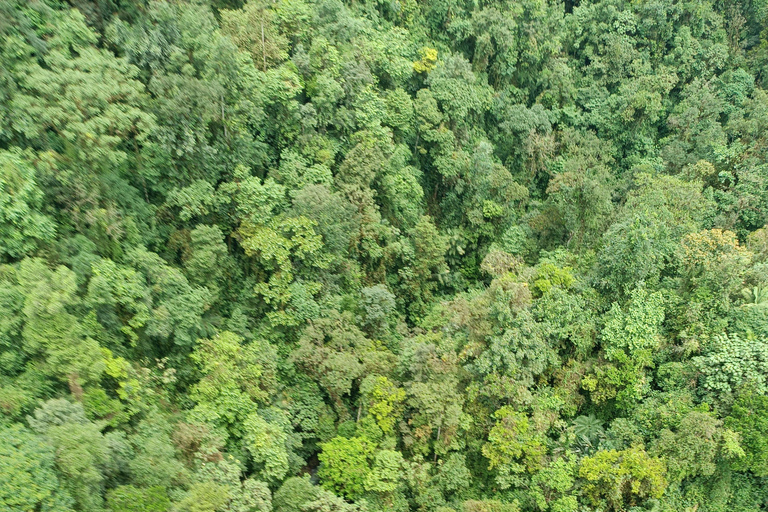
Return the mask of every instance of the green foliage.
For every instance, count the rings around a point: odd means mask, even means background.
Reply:
[[[500,409],[494,413],[496,423],[488,435],[488,444],[484,445],[482,452],[489,462],[489,469],[497,471],[496,480],[501,488],[507,488],[515,481],[514,475],[525,471],[532,473],[540,469],[545,452],[545,442],[542,435],[534,430],[529,418],[507,406]]]
[[[251,413],[243,423],[244,436],[243,441],[246,449],[253,459],[254,463],[264,467],[259,472],[259,476],[264,480],[271,482],[282,481],[288,470],[288,454],[286,450],[287,436],[281,425],[268,422],[256,413]]]
[[[276,512],[301,512],[306,503],[313,501],[318,491],[311,483],[308,478],[302,477],[290,477],[284,481],[282,485],[274,494],[272,501],[273,510]]]
[[[733,393],[745,385],[750,386],[760,393],[768,393],[768,365],[768,345],[762,339],[745,339],[736,334],[715,336],[709,345],[706,355],[693,358],[694,363],[702,376],[702,388],[708,392],[720,395],[727,395]]]
[[[375,455],[370,471],[366,476],[364,484],[364,488],[368,491],[383,493],[390,493],[396,490],[400,486],[402,478],[402,469],[404,462],[401,452],[390,450],[380,450]]]
[[[42,259],[25,259],[18,266],[14,276],[15,284],[24,297],[23,308],[19,313],[22,322],[20,346],[28,357],[39,362],[42,372],[76,386],[97,381],[105,368],[104,355],[96,340],[92,338],[86,324],[82,322],[71,311],[79,305],[80,301],[76,294],[77,290],[76,275],[69,269],[61,265],[54,270],[48,269]]]
[[[186,497],[177,504],[176,509],[185,512],[216,512],[223,510],[228,501],[228,490],[226,486],[212,482],[196,483],[190,489]]]
[[[628,506],[640,505],[645,499],[661,497],[666,489],[665,468],[663,461],[649,457],[642,448],[633,447],[622,451],[610,450],[597,452],[594,456],[583,458],[579,470],[579,476],[586,480],[584,491],[591,503],[595,505],[604,504],[612,510],[623,510]]]
[[[48,512],[64,512],[73,510],[73,501],[69,493],[61,484],[54,468],[55,448],[43,438],[36,436],[19,424],[2,427],[0,438],[0,504],[9,510],[38,510]]]
[[[733,406],[730,414],[725,420],[725,426],[739,433],[744,451],[744,456],[733,463],[737,469],[748,469],[758,476],[765,476],[768,472],[768,445],[763,434],[768,416],[768,398],[757,394],[747,388],[737,399]]]
[[[253,342],[245,345],[243,338],[229,331],[225,331],[212,338],[199,340],[198,346],[191,356],[201,369],[202,379],[191,389],[191,397],[198,402],[193,414],[202,420],[227,429],[229,433],[237,438],[242,438],[245,434],[245,424],[257,403],[265,401],[268,396],[274,369],[274,355],[270,346],[265,342]]]
[[[55,225],[51,218],[39,211],[43,201],[43,194],[36,182],[35,170],[27,160],[32,154],[26,154],[18,150],[0,152],[0,191],[2,199],[0,205],[0,252],[3,258],[20,258],[30,254],[42,242],[51,242],[55,234]]]
[[[87,420],[81,405],[61,399],[44,402],[28,420],[33,430],[42,435],[55,451],[55,463],[62,480],[62,485],[73,498],[77,509],[86,510],[99,510],[103,505],[103,492],[106,470],[111,454],[107,439],[102,434],[98,425]]]
[[[135,433],[129,439],[135,448],[134,456],[129,464],[133,482],[143,487],[166,489],[185,481],[185,469],[179,460],[175,458],[176,449],[171,442],[171,427],[163,418],[155,416],[143,420],[138,426]]]
[[[107,504],[110,510],[114,512],[137,512],[141,511],[154,512],[166,512],[170,507],[170,502],[163,487],[156,486],[143,489],[135,487],[131,485],[120,486],[112,490],[107,493]]]
[[[296,349],[291,356],[325,391],[331,399],[340,419],[348,419],[349,413],[342,397],[351,392],[354,385],[358,383],[367,368],[374,369],[380,364],[386,362],[387,353],[377,349],[371,340],[367,339],[362,331],[354,325],[353,315],[330,310],[327,317],[318,318],[304,330]]]
[[[372,375],[365,378],[361,383],[360,390],[367,399],[367,412],[374,417],[378,425],[384,434],[388,435],[392,434],[397,418],[401,415],[402,404],[406,397],[406,392],[401,388],[397,388],[386,376],[376,376]]]
[[[449,512],[627,510],[743,511],[765,509],[768,300],[768,43],[765,0],[700,2],[377,0],[248,0],[36,1],[0,0],[0,432],[0,508],[23,511],[376,512]]]
[[[534,484],[529,492],[539,510],[548,510],[562,512],[577,510],[578,504],[577,498],[574,494],[574,488],[576,472],[576,463],[562,458],[555,461],[535,474],[530,481]]]
[[[379,462],[378,471],[371,472],[370,459],[374,452],[374,446],[368,439],[360,437],[337,437],[321,444],[322,452],[317,456],[321,464],[318,474],[324,487],[350,498],[358,497],[364,492],[366,484],[374,490],[385,490],[388,486],[389,481],[393,479],[392,470],[392,457],[384,456]]]
[[[679,482],[687,478],[699,476],[711,476],[717,469],[717,460],[720,455],[724,459],[742,457],[744,453],[732,431],[722,430],[720,421],[708,414],[699,412],[690,412],[681,421],[676,433],[666,429],[661,432],[655,448],[656,453],[664,454],[667,461],[668,474],[671,481]]]
[[[664,316],[663,298],[660,293],[649,294],[641,288],[633,291],[626,313],[615,302],[606,316],[606,321],[602,334],[602,344],[605,357],[610,363],[597,368],[595,378],[589,377],[584,380],[582,386],[591,392],[592,399],[598,403],[607,399],[616,398],[619,407],[628,408],[634,403],[642,399],[649,389],[649,377],[644,369],[653,366],[653,354],[661,345],[660,331]]]

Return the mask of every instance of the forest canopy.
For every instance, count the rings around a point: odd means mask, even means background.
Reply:
[[[758,512],[768,504],[768,0],[0,0],[0,510],[27,512]]]

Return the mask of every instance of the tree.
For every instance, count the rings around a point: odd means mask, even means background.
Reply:
[[[518,481],[516,475],[525,472],[533,473],[541,468],[546,449],[544,437],[534,429],[528,417],[524,414],[516,411],[512,407],[506,406],[493,413],[496,423],[488,435],[488,443],[483,446],[482,452],[489,462],[488,468],[496,471],[496,480],[501,489],[507,489]]]
[[[154,512],[166,512],[170,507],[170,501],[167,496],[164,488],[157,486],[144,489],[135,487],[131,485],[117,487],[107,493],[107,504],[110,510],[114,512],[137,512],[141,511]]]
[[[370,461],[374,453],[374,446],[369,439],[358,437],[345,438],[337,436],[326,443],[321,444],[322,452],[317,456],[321,464],[318,474],[323,486],[327,489],[343,495],[348,498],[353,499],[362,495],[365,490],[365,485],[368,481],[375,488],[379,482],[376,474],[369,479],[369,474],[371,470]]]
[[[305,328],[298,345],[291,357],[309,375],[316,380],[329,396],[340,419],[349,419],[349,410],[342,397],[350,394],[368,368],[372,370],[377,368],[377,364],[386,363],[387,352],[377,350],[374,345],[354,323],[354,317],[347,312],[328,311],[326,317],[318,318]]]
[[[0,432],[0,504],[11,510],[40,510],[46,512],[68,512],[73,510],[74,501],[67,490],[61,483],[55,471],[55,448],[43,439],[35,435],[19,424],[3,426]]]
[[[374,417],[378,425],[386,436],[394,433],[394,427],[397,420],[400,415],[406,395],[405,391],[401,388],[399,388],[385,376],[368,375],[362,382],[360,386],[360,392],[365,398],[366,412]]]
[[[29,255],[42,242],[50,242],[55,234],[55,224],[51,218],[40,211],[42,205],[43,193],[36,181],[36,172],[28,160],[32,157],[31,153],[24,153],[17,149],[10,151],[0,151],[0,195],[0,234],[0,256],[4,259],[17,259]]]
[[[238,230],[242,246],[247,255],[257,258],[263,269],[267,272],[268,278],[256,284],[254,291],[260,295],[271,310],[270,317],[275,324],[294,325],[309,318],[301,314],[311,312],[303,309],[298,301],[306,295],[309,299],[320,290],[320,284],[312,281],[302,282],[297,280],[297,271],[303,267],[321,269],[327,266],[328,260],[322,253],[322,239],[314,230],[315,223],[305,217],[275,218],[268,224],[252,224],[245,220]]]
[[[286,512],[545,512],[667,510],[710,512],[762,510],[768,502],[764,397],[768,392],[768,91],[768,0],[671,1],[569,0],[273,0],[0,0],[0,413],[0,507],[23,511]]]
[[[250,413],[243,423],[244,437],[243,442],[246,449],[250,454],[255,464],[261,468],[258,473],[262,480],[269,482],[281,482],[289,470],[289,455],[286,448],[288,440],[284,425],[268,421],[257,413]]]
[[[602,140],[593,133],[583,134],[572,131],[567,131],[561,135],[564,150],[556,167],[561,170],[550,178],[546,191],[549,200],[557,210],[568,235],[568,244],[572,241],[578,246],[591,242],[602,232],[613,209],[611,198],[613,182],[608,167],[613,163],[615,149],[612,143]]]
[[[256,62],[265,72],[268,64],[272,66],[286,59],[288,42],[283,34],[279,33],[274,20],[275,14],[267,5],[261,5],[257,0],[246,3],[242,10],[224,10],[220,11],[222,29],[225,34],[229,35],[240,49],[251,54],[255,64]]]
[[[652,458],[640,447],[632,447],[621,451],[611,450],[598,452],[593,456],[582,459],[578,475],[587,482],[584,488],[585,497],[594,505],[606,504],[611,510],[625,510],[626,507],[641,504],[645,499],[662,497],[667,485],[664,462],[660,459]]]
[[[103,494],[105,479],[105,470],[111,457],[110,448],[98,425],[88,421],[80,404],[69,402],[63,399],[55,399],[43,403],[28,419],[31,428],[44,438],[46,442],[54,449],[56,469],[62,478],[62,486],[74,500],[76,508],[80,510],[100,510],[103,506]]]
[[[231,332],[225,331],[209,339],[199,340],[198,346],[191,356],[202,372],[202,379],[191,389],[191,396],[198,403],[193,413],[201,419],[225,429],[228,433],[236,438],[243,438],[246,432],[245,423],[258,403],[266,401],[272,389],[274,376],[275,355],[267,342],[256,341],[245,345],[243,338]]]
[[[763,339],[746,339],[736,334],[715,336],[710,344],[705,348],[705,355],[694,357],[692,360],[701,374],[701,384],[704,390],[717,396],[726,396],[736,392],[743,386],[751,386],[756,392],[763,393],[768,392],[768,345]]]
[[[319,490],[311,484],[308,478],[304,477],[290,477],[284,481],[282,485],[274,494],[272,502],[274,512],[302,512],[304,505],[314,500]]]
[[[83,324],[70,311],[81,303],[76,294],[77,286],[75,275],[70,269],[60,266],[54,270],[47,268],[41,259],[25,259],[19,265],[15,276],[19,286],[25,295],[23,313],[24,326],[21,332],[24,352],[31,358],[39,360],[44,366],[46,374],[69,383],[73,393],[80,393],[84,383],[97,381],[104,369],[104,353]]]
[[[738,469],[748,469],[758,476],[765,476],[768,472],[768,447],[764,436],[760,434],[765,430],[768,416],[768,397],[758,394],[746,387],[736,400],[729,415],[725,420],[725,426],[739,433],[741,437],[745,455],[741,458],[734,461],[733,466]]]
[[[680,482],[687,478],[692,478],[698,476],[711,476],[718,470],[718,462],[731,459],[736,460],[745,454],[737,441],[738,437],[733,431],[722,428],[722,422],[710,415],[702,412],[689,412],[681,421],[676,433],[669,430],[662,431],[653,452],[663,456],[667,463],[668,475],[671,482]]]
[[[138,425],[134,434],[128,438],[134,447],[134,455],[129,464],[132,483],[147,489],[147,499],[153,502],[164,503],[165,490],[178,485],[186,480],[186,472],[184,466],[176,457],[176,450],[171,441],[171,426],[166,419],[156,415],[143,419]]]
[[[605,326],[601,335],[605,358],[611,363],[597,368],[595,379],[585,379],[583,386],[591,392],[592,399],[598,403],[615,397],[620,408],[631,408],[633,404],[641,400],[650,388],[650,378],[646,373],[645,369],[653,366],[653,354],[661,345],[661,326],[664,319],[663,299],[661,293],[648,294],[645,289],[634,289],[626,313],[615,302],[607,316]]]

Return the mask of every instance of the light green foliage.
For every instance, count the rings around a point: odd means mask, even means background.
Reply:
[[[616,361],[620,360],[625,356],[641,358],[649,362],[652,351],[658,348],[660,344],[660,328],[664,318],[663,298],[660,293],[648,294],[643,288],[633,291],[629,305],[625,313],[615,302],[610,311],[601,335],[605,352],[608,359]]]
[[[192,286],[180,270],[167,264],[160,256],[139,246],[126,254],[126,263],[141,274],[133,279],[144,279],[149,288],[152,311],[151,317],[147,321],[145,333],[151,340],[170,341],[179,346],[192,347],[196,339],[203,331],[202,315],[210,304],[211,294],[207,288]],[[112,293],[120,295],[112,300],[119,303],[125,300],[136,300],[135,296],[119,297],[124,293],[132,294],[137,293],[137,288],[131,287],[124,291],[118,280]],[[129,327],[139,326],[144,313],[142,305],[129,304],[129,308],[134,308],[139,318],[134,317],[133,322],[138,325],[133,326],[128,322]],[[118,273],[117,280],[121,277]]]
[[[604,269],[605,286],[626,294],[640,283],[652,286],[658,282],[668,260],[674,252],[674,242],[664,221],[659,212],[640,211],[632,214],[611,225],[603,237],[604,245],[600,259]]]
[[[472,483],[472,474],[466,466],[466,458],[464,454],[454,452],[449,454],[440,467],[436,478],[436,482],[443,492],[447,495],[458,493],[470,488]]]
[[[576,463],[562,458],[556,460],[536,473],[530,481],[534,484],[529,492],[539,510],[557,512],[576,512],[579,503],[574,493],[574,488],[576,472]]]
[[[367,368],[372,370],[380,367],[382,363],[387,364],[388,352],[378,349],[355,325],[351,314],[330,311],[326,318],[318,318],[306,328],[292,357],[308,375],[315,379],[330,397],[340,419],[347,419],[349,414],[347,407],[343,402],[343,396],[348,395],[361,378]]]
[[[386,376],[380,376],[370,375],[363,380],[360,386],[361,391],[367,400],[367,412],[374,417],[378,425],[384,434],[388,435],[392,434],[397,417],[400,416],[403,402],[406,398],[406,394],[404,390],[395,386]]]
[[[431,92],[438,103],[453,122],[459,124],[464,124],[485,110],[490,102],[491,88],[484,84],[471,70],[470,64],[462,55],[446,55],[435,67],[428,77]]]
[[[602,344],[606,359],[612,363],[597,368],[595,377],[586,377],[581,385],[592,393],[592,399],[598,403],[607,399],[615,398],[620,406],[626,408],[643,398],[648,391],[650,383],[646,368],[653,367],[653,354],[661,345],[661,325],[664,319],[664,310],[663,299],[660,293],[649,294],[646,290],[640,288],[633,291],[626,311],[623,311],[615,302],[607,315],[606,322],[601,334]]]
[[[242,482],[242,486],[240,492],[234,497],[230,503],[230,509],[234,512],[271,512],[272,508],[270,490],[266,483],[250,478]]]
[[[301,512],[305,504],[314,500],[317,494],[319,489],[313,486],[307,477],[291,477],[286,479],[280,488],[275,491],[272,502],[274,512]]]
[[[193,284],[200,286],[207,286],[214,296],[214,300],[218,295],[224,280],[229,262],[228,253],[223,234],[218,226],[209,226],[199,225],[190,232],[191,254],[185,261],[186,274],[189,281]]]
[[[319,489],[317,494],[314,500],[304,505],[303,512],[365,512],[367,509],[364,504],[359,504],[349,503],[334,494],[323,489]]]
[[[383,201],[382,207],[387,218],[395,224],[404,228],[414,226],[419,220],[423,212],[424,193],[419,182],[420,174],[417,169],[409,165],[405,165],[401,167],[402,163],[397,161],[398,156],[404,160],[404,151],[400,151],[391,159],[390,164],[391,169],[382,177]]]
[[[255,176],[251,176],[247,168],[240,166],[235,170],[234,176],[236,181],[222,184],[217,191],[223,206],[233,206],[235,218],[253,224],[267,223],[282,208],[285,200],[285,187],[270,179],[263,181]]]
[[[242,10],[235,11],[225,10],[221,12],[221,23],[223,32],[231,37],[237,46],[243,51],[250,53],[255,63],[265,71],[268,64],[272,66],[286,58],[287,39],[275,28],[274,11],[255,1],[246,4]]]
[[[52,147],[60,146],[63,150],[58,151],[67,163],[88,165],[92,171],[106,172],[109,168],[123,166],[129,157],[122,145],[125,139],[133,139],[140,143],[144,142],[154,126],[153,117],[141,108],[145,99],[143,85],[135,79],[138,70],[109,52],[93,47],[97,37],[86,25],[81,13],[75,9],[67,11],[47,11],[44,20],[40,20],[50,34],[46,39],[46,51],[36,59],[20,62],[13,68],[18,89],[11,103],[14,113],[10,120],[12,129],[27,138],[37,142],[42,149],[48,149],[46,131],[55,131],[58,140]],[[78,177],[70,171],[62,178],[66,180]],[[26,52],[22,47],[15,50]]]
[[[483,312],[493,328],[485,340],[486,347],[473,363],[474,370],[484,376],[485,386],[483,393],[500,397],[519,397],[535,378],[558,364],[558,355],[543,336],[542,324],[537,323],[525,306],[530,297],[530,292],[526,283],[519,283],[508,275],[492,282],[487,299],[491,301]]]
[[[544,263],[537,269],[537,273],[534,279],[534,285],[542,295],[550,291],[553,287],[557,287],[567,289],[573,284],[574,279],[570,271],[573,269],[567,268],[559,268],[551,263]]]
[[[245,447],[252,457],[255,464],[264,467],[259,472],[260,477],[269,482],[282,481],[288,470],[288,454],[286,450],[287,436],[281,425],[268,422],[257,413],[252,413],[244,420],[243,427],[244,433],[243,440]]]
[[[688,313],[692,318],[693,330],[697,328],[715,333],[722,330],[724,326],[722,317],[730,313],[733,308],[734,298],[741,290],[744,272],[751,259],[751,253],[741,246],[733,232],[719,229],[714,229],[689,234],[681,241],[680,258],[685,270],[681,273],[684,296],[688,301]]]
[[[198,462],[197,471],[193,476],[195,482],[190,489],[187,499],[191,499],[202,494],[202,498],[205,502],[197,506],[216,507],[219,502],[225,505],[219,509],[231,512],[271,512],[271,493],[267,484],[254,478],[243,478],[243,464],[230,455],[223,455],[207,447]]]
[[[698,476],[710,476],[716,472],[718,456],[724,459],[736,459],[744,454],[733,431],[729,431],[722,428],[722,422],[708,414],[699,412],[690,412],[682,419],[676,433],[666,429],[660,433],[656,446],[653,451],[666,457],[669,479],[674,482],[679,482],[687,478]]]
[[[165,488],[157,486],[146,488],[138,488],[131,485],[126,485],[117,487],[107,493],[107,506],[113,512],[166,512],[170,507],[170,501],[167,496]]]
[[[102,388],[90,388],[84,391],[82,398],[83,405],[87,416],[92,420],[99,419],[106,420],[111,427],[117,427],[127,421],[130,416],[125,410],[125,408],[119,400],[109,397]]]
[[[646,174],[635,177],[639,188],[630,194],[618,220],[611,225],[603,237],[603,251],[598,257],[605,276],[605,286],[626,295],[641,282],[653,290],[665,269],[672,261],[682,237],[699,229],[705,221],[706,213],[713,208],[712,201],[702,193],[701,182],[686,182],[674,177],[652,177]]]
[[[545,326],[543,330],[554,346],[575,347],[579,353],[587,354],[595,344],[597,335],[596,316],[591,310],[586,297],[552,286],[546,294],[536,301],[533,307],[534,318]]]
[[[311,296],[320,291],[320,284],[313,282],[302,284],[295,283],[295,267],[300,264],[310,267],[323,268],[327,265],[327,261],[320,252],[322,245],[322,239],[314,230],[315,223],[305,217],[292,217],[294,218],[275,219],[268,225],[243,223],[237,232],[241,238],[241,244],[247,255],[257,258],[259,262],[269,276],[268,280],[256,284],[254,289],[272,309],[277,310],[269,317],[277,324],[294,325],[302,319],[301,311],[286,312],[282,309],[294,299],[298,299],[296,291],[302,290]]]
[[[463,503],[462,511],[467,512],[519,512],[521,509],[517,501],[510,503],[492,499],[487,500],[468,500]]]
[[[129,464],[133,482],[140,486],[149,488],[158,487],[163,489],[172,487],[183,482],[186,476],[184,467],[179,460],[175,458],[176,449],[171,442],[171,426],[164,418],[156,416],[143,420],[138,426],[135,433],[129,439],[134,448],[135,454]]]
[[[419,50],[420,60],[414,62],[413,65],[414,70],[418,73],[425,73],[430,71],[434,68],[437,61],[438,51],[432,48],[424,47]]]
[[[444,257],[447,247],[447,239],[440,234],[429,217],[423,216],[409,232],[410,242],[404,251],[408,265],[397,272],[402,283],[403,292],[412,299],[408,309],[414,313],[422,312],[427,302],[431,300],[440,275],[445,273],[447,268]]]
[[[174,508],[181,512],[220,512],[224,510],[228,500],[228,489],[226,486],[212,482],[204,482],[192,485],[186,497],[177,504]]]
[[[105,327],[115,330],[125,336],[131,344],[136,344],[139,340],[138,331],[148,323],[152,317],[151,307],[152,303],[151,292],[147,288],[142,275],[134,269],[120,266],[108,259],[96,260],[91,265],[91,277],[88,288],[87,303],[96,310],[97,317]],[[116,314],[120,309],[123,313],[123,319]]]
[[[506,405],[494,413],[496,423],[488,435],[488,443],[483,446],[482,453],[489,461],[489,469],[497,471],[496,480],[501,488],[508,488],[515,480],[515,475],[526,471],[532,473],[540,469],[546,449],[544,437],[535,430],[528,417]]]
[[[350,498],[358,497],[364,492],[366,483],[372,488],[388,487],[387,482],[393,475],[389,474],[387,466],[391,465],[391,457],[384,457],[379,463],[378,471],[371,473],[370,460],[374,452],[374,446],[367,438],[355,437],[350,438],[336,437],[325,443],[321,444],[322,452],[318,455],[321,465],[317,472],[323,487]]]
[[[379,284],[371,287],[366,287],[361,290],[361,304],[364,310],[364,317],[363,321],[364,325],[378,333],[385,332],[387,328],[392,321],[392,317],[396,314],[396,296],[390,292],[385,285]]]
[[[426,456],[432,452],[437,456],[446,454],[451,450],[461,446],[461,432],[467,428],[468,417],[464,412],[464,397],[457,392],[459,383],[456,376],[458,359],[449,341],[438,335],[415,337],[403,349],[402,364],[409,378],[406,383],[407,426],[401,424],[404,444],[413,453]]]
[[[205,180],[197,180],[188,186],[181,188],[175,188],[168,193],[166,199],[166,204],[171,207],[179,207],[179,218],[185,222],[197,217],[203,217],[210,214],[216,204],[215,191],[213,187]]]
[[[578,475],[587,481],[583,491],[593,505],[604,504],[611,510],[623,510],[628,506],[640,505],[645,499],[661,497],[667,486],[663,461],[649,457],[642,448],[634,447],[621,451],[611,450],[598,452],[593,456],[582,459]]]

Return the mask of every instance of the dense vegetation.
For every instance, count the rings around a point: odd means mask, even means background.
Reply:
[[[764,0],[340,0],[69,0],[0,0],[0,510],[27,512],[407,512],[759,511],[768,509],[768,228],[768,2]]]

